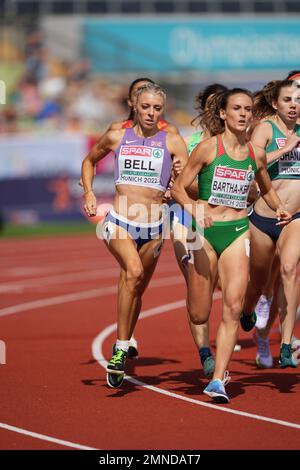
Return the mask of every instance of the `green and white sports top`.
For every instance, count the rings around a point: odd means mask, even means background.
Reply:
[[[268,165],[268,172],[271,180],[286,179],[300,179],[300,145],[291,151],[287,152],[280,157],[276,160]],[[272,127],[273,134],[271,143],[266,147],[266,154],[277,150],[285,146],[287,138],[283,133],[272,120],[268,120],[264,122],[270,123]],[[296,124],[295,128],[295,132],[300,138],[300,125]]]
[[[210,164],[202,169],[198,176],[199,199],[204,200],[213,205],[217,205],[231,207],[237,209],[243,209],[247,207],[247,202],[248,194],[251,183],[254,178],[257,167],[253,149],[250,143],[248,143],[249,154],[244,160],[238,161],[232,158],[226,153],[222,140],[221,135],[216,135],[216,156]]]
[[[203,131],[195,131],[191,136],[188,143],[188,154],[190,155],[196,146],[202,141],[203,135]]]

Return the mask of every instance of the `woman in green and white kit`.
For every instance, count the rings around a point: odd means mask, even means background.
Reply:
[[[247,214],[247,198],[251,182],[255,176],[259,185],[262,196],[269,206],[275,211],[280,224],[288,223],[291,215],[285,211],[269,179],[266,167],[265,152],[261,149],[254,149],[247,141],[246,131],[251,121],[253,101],[251,92],[237,88],[213,96],[202,118],[212,137],[199,144],[192,153],[186,166],[175,182],[171,193],[174,199],[191,212],[194,220],[193,224],[203,245],[192,250],[194,268],[189,272],[188,293],[189,316],[193,324],[202,324],[208,321],[212,305],[214,288],[218,274],[223,296],[223,316],[217,333],[216,350],[216,363],[213,379],[203,391],[217,402],[228,403],[229,399],[224,387],[229,381],[227,368],[237,339],[240,315],[244,301],[249,275],[249,224]],[[191,201],[186,190],[192,183],[197,175],[199,188],[198,201]]]
[[[189,267],[189,258],[187,242],[188,232],[192,222],[191,215],[185,211],[181,206],[174,201],[170,201],[169,205],[171,218],[171,236],[178,265],[188,286],[188,271],[193,269],[193,265]],[[198,325],[191,322],[188,314],[189,323],[194,342],[197,348],[205,377],[211,378],[214,372],[215,360],[210,348],[209,337],[209,325],[207,321],[205,324]],[[226,87],[220,84],[213,84],[208,86],[196,96],[195,100],[196,104],[195,108],[198,113],[191,123],[194,125],[198,125],[204,111],[209,100],[215,93],[228,90]],[[210,137],[209,130],[203,129],[195,132],[191,135],[186,137],[185,141],[187,145],[189,155],[200,142]],[[197,199],[197,188],[195,191],[195,199]]]
[[[272,356],[269,349],[268,335],[279,309],[282,334],[279,363],[282,368],[296,366],[292,353],[292,337],[298,305],[299,293],[297,274],[297,269],[300,259],[300,246],[299,242],[300,230],[300,126],[297,122],[300,115],[300,90],[296,82],[288,80],[270,82],[257,94],[254,112],[256,119],[262,120],[254,129],[251,140],[258,146],[265,148],[268,166],[268,172],[274,188],[292,215],[292,222],[283,229],[274,223],[274,214],[260,197],[256,203],[250,219],[251,223],[251,241],[253,249],[253,255],[251,259],[251,277],[248,287],[243,318],[248,320],[249,330],[251,326],[250,319],[255,316],[254,308],[259,296],[271,275],[276,286],[270,318],[264,329],[256,330],[254,338],[258,346],[256,361],[260,367],[271,367],[273,363]],[[281,271],[274,270],[274,256],[278,256],[278,267]]]

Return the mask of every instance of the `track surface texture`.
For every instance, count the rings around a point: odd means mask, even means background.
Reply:
[[[274,369],[258,370],[255,364],[255,347],[250,333],[240,332],[241,351],[234,353],[230,366],[231,383],[226,387],[232,401],[227,405],[215,405],[202,392],[207,383],[188,327],[185,303],[186,287],[176,264],[171,243],[166,242],[152,281],[144,296],[142,312],[135,334],[139,344],[139,359],[128,362],[127,378],[120,390],[107,388],[104,366],[111,353],[111,347],[116,335],[116,293],[119,269],[115,261],[95,235],[44,237],[31,240],[2,240],[1,247],[0,291],[1,295],[0,320],[0,338],[6,345],[6,364],[1,364],[0,449],[260,449],[300,449],[299,368],[282,370],[277,366],[279,350],[279,334],[274,331],[271,337],[271,347],[275,361]],[[215,346],[216,329],[221,316],[221,294],[216,292],[210,320],[212,346]],[[295,332],[299,337],[300,330],[298,326]]]

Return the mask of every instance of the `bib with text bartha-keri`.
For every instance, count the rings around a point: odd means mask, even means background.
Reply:
[[[254,178],[254,172],[250,164],[248,170],[242,169],[232,168],[225,166],[216,166],[214,172],[211,188],[211,194],[208,200],[209,204],[232,207],[238,209],[243,209],[247,207],[247,202],[250,185]]]
[[[211,163],[203,168],[199,174],[198,179],[199,199],[207,201],[210,204],[230,207],[236,209],[245,209],[247,206],[247,202],[249,190],[257,169],[254,152],[250,143],[247,144],[248,150],[248,155],[242,160],[237,160],[229,156],[224,147],[221,135],[216,135],[216,156]]]

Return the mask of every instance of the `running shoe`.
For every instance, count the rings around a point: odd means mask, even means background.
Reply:
[[[190,255],[188,254],[186,254],[182,256],[181,261],[182,267],[186,270],[188,270],[188,266],[190,258]]]
[[[114,388],[118,388],[122,385],[124,378],[124,374],[107,373],[106,376],[107,383],[109,387]]]
[[[297,347],[298,345],[299,340],[300,342],[299,338],[294,335],[293,334],[291,340],[292,348],[295,343],[296,345]]]
[[[272,368],[273,366],[273,358],[270,350],[269,343],[269,338],[265,339],[261,338],[261,337],[256,329],[253,334],[253,339],[257,346],[256,363],[259,368]]]
[[[115,351],[111,359],[108,363],[106,368],[106,372],[118,375],[119,374],[124,374],[124,371],[127,354],[128,353],[121,349],[115,349]]]
[[[293,334],[291,342],[292,348],[292,350],[295,350],[300,348],[300,339],[296,337]]]
[[[131,359],[138,358],[138,346],[137,342],[134,337],[131,337],[130,341],[129,339],[129,348],[127,354],[127,359]],[[115,354],[116,350],[116,345],[114,342],[112,350],[113,355]]]
[[[203,393],[209,396],[213,399],[214,402],[219,403],[229,403],[229,397],[226,392],[225,389],[225,385],[229,384],[230,379],[228,370],[227,372],[226,370],[224,376],[223,380],[217,379],[210,381],[206,388],[204,389]]]
[[[138,357],[138,345],[136,339],[132,336],[129,341],[129,347],[127,355],[128,360],[129,359],[133,359]]]
[[[254,326],[255,326],[257,317],[255,311],[254,311],[249,315],[245,315],[244,312],[241,313],[240,320],[241,325],[243,330],[247,332],[251,331]]]
[[[293,345],[289,344],[282,343],[280,351],[280,352],[279,364],[281,368],[291,367],[296,369],[297,365],[292,355],[292,346]]]
[[[296,340],[292,341],[292,353],[293,361],[298,365],[300,361],[300,340],[298,339],[294,339]]]
[[[255,308],[256,316],[257,314],[256,326],[257,328],[262,329],[266,326],[269,316],[270,309],[272,301],[272,298],[267,298],[266,296],[262,295],[261,295],[259,299]]]

